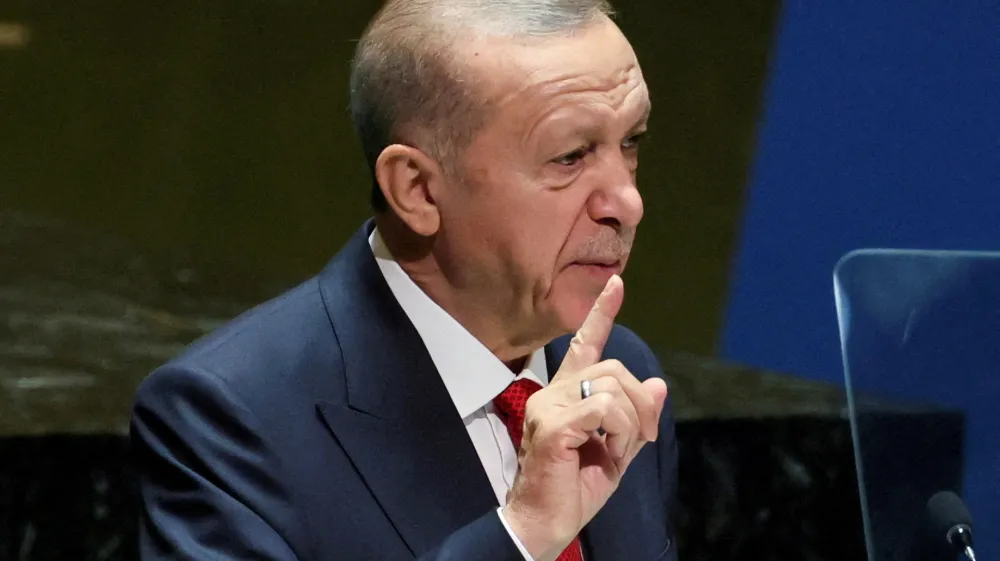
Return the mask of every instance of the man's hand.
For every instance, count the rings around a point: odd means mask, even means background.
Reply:
[[[666,383],[658,377],[640,383],[618,360],[599,361],[624,297],[623,282],[613,275],[575,336],[559,369],[546,388],[538,391],[527,401],[524,434],[519,455],[519,470],[503,511],[504,518],[536,561],[553,560],[597,513],[616,489],[625,470],[645,444],[657,438],[659,420],[667,393]],[[592,396],[581,400],[581,383],[585,380],[591,380]],[[597,436],[597,428],[603,428],[606,434]]]

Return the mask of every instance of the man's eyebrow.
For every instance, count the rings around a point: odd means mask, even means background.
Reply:
[[[635,122],[635,124],[631,127],[631,131],[637,129],[644,125],[649,119],[652,109],[652,105],[649,101],[645,101],[643,111],[639,118]]]

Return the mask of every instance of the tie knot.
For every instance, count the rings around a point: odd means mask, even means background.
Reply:
[[[494,404],[510,435],[515,448],[519,449],[523,433],[523,425],[525,417],[526,402],[531,395],[542,388],[539,384],[529,379],[521,378],[513,382],[499,395],[494,400]]]

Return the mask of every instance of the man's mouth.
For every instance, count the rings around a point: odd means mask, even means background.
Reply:
[[[583,260],[574,262],[571,266],[580,268],[588,273],[599,277],[603,277],[605,281],[613,274],[621,274],[622,270],[622,261],[619,259],[596,259],[592,260]]]

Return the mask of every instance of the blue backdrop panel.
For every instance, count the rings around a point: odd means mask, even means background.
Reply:
[[[832,269],[841,255],[857,247],[1000,249],[1000,3],[995,0],[915,1],[865,0],[838,2],[791,0],[785,5],[773,60],[739,247],[734,263],[720,351],[726,357],[811,378],[841,382],[842,372],[832,291]]]

